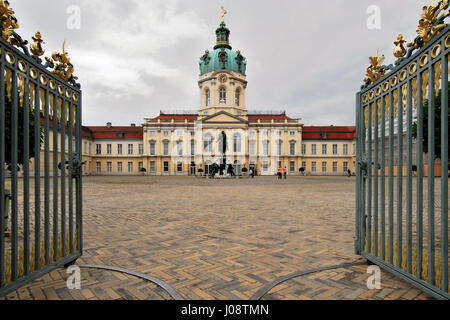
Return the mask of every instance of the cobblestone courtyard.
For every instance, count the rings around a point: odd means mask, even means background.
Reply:
[[[254,179],[212,180],[188,177],[84,177],[84,255],[77,263],[121,267],[164,280],[186,299],[248,299],[264,286],[280,277],[299,271],[356,261],[360,258],[353,253],[355,198],[355,178],[337,177],[291,177],[285,181],[279,181],[272,177],[258,177]],[[274,288],[262,299],[429,299],[430,297],[390,274],[382,271],[382,290],[367,290],[366,283],[368,276],[365,265],[356,265],[349,268],[318,273],[290,280]],[[57,270],[8,295],[6,299],[172,299],[165,291],[148,282],[118,273],[82,268],[82,290],[67,290],[66,285],[67,273],[63,270]]]

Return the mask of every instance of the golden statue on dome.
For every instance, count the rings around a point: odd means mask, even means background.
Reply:
[[[224,23],[224,18],[227,13],[228,13],[224,8],[224,6],[221,7],[222,11],[222,17],[221,15],[222,20],[221,23]]]

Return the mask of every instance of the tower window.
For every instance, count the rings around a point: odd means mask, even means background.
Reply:
[[[210,104],[210,91],[211,90],[207,89],[205,94],[206,96],[206,106],[209,106]]]
[[[241,90],[237,89],[235,95],[235,100],[236,106],[240,106],[240,91]]]
[[[227,100],[226,94],[226,90],[225,88],[221,88],[220,91],[220,104],[226,104],[226,98]]]

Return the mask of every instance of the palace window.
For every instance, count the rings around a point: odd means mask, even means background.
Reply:
[[[138,167],[139,165],[139,171],[140,173],[143,168],[143,162],[139,162]]]
[[[122,162],[118,162],[118,172],[121,173],[123,172],[123,166]]]
[[[327,172],[327,162],[322,162],[322,172],[325,173]]]
[[[290,131],[290,136],[295,136],[296,134],[296,132],[294,131]]]
[[[177,154],[178,156],[182,156],[183,154],[183,142],[181,141],[177,141],[176,146],[177,144]]]
[[[290,155],[294,156],[296,153],[296,144],[295,142],[291,142],[290,145]]]
[[[195,140],[191,140],[191,155],[194,156],[195,154],[196,144]]]
[[[169,162],[165,161],[167,162],[164,162],[164,172],[169,172]]]
[[[327,155],[328,151],[327,153],[327,145],[326,144],[322,144],[322,155]]]
[[[317,146],[316,144],[312,144],[311,147],[311,153],[312,155],[316,155],[317,153]]]
[[[269,152],[269,141],[265,140],[264,142],[263,140],[263,154],[264,156],[268,156]]]
[[[240,106],[240,89],[237,89],[235,93],[235,100],[236,106]]]
[[[317,163],[316,162],[312,162],[311,172],[317,172]]]
[[[89,142],[89,155],[93,154],[92,153],[92,144],[93,143]]]
[[[207,153],[211,153],[212,151],[212,136],[210,134],[206,134],[204,138],[204,152]]]
[[[356,155],[356,144],[353,144],[353,155]]]
[[[302,155],[306,155],[306,146],[307,148],[306,144],[302,144]]]
[[[133,162],[128,162],[128,172],[131,173],[133,172]]]
[[[128,154],[131,155],[134,153],[133,146],[133,144],[128,144]]]
[[[84,153],[87,154],[88,150],[87,143],[88,142],[84,141]]]
[[[250,155],[254,156],[255,154],[256,156],[256,142],[255,140],[251,140],[249,144],[249,149]]]
[[[100,144],[96,144],[96,153],[97,155],[101,155],[102,153],[102,145]]]
[[[144,151],[143,144],[139,144],[139,155],[143,155]]]
[[[153,141],[151,141],[150,144],[150,154],[151,156],[155,156],[156,154],[156,143]]]
[[[268,172],[269,168],[269,164],[266,160],[264,163],[263,161],[263,170],[264,172]]]
[[[210,90],[208,89],[206,89],[205,93],[206,99],[206,103],[205,103],[207,107],[210,105]]]
[[[178,162],[177,165],[177,170],[178,172],[182,172],[183,170],[183,166],[182,162]]]
[[[97,173],[101,173],[101,162],[97,162],[96,165],[96,167]]]
[[[156,136],[156,131],[155,130],[151,130],[150,132],[149,130],[149,136],[153,136],[152,137]]]
[[[156,170],[155,161],[151,161],[150,164],[150,172],[152,173],[156,172]]]
[[[344,172],[348,172],[349,167],[348,166],[348,162],[344,162],[343,165],[344,171],[343,169]]]
[[[338,162],[333,162],[333,172],[336,173],[338,172]]]
[[[233,151],[234,153],[238,153],[241,152],[241,135],[237,133],[233,135]]]
[[[306,162],[302,162],[302,169],[303,167],[306,171]]]
[[[277,155],[280,156],[282,155],[282,142],[283,141],[279,140],[277,142]]]
[[[123,153],[123,148],[122,144],[118,144],[117,147],[117,151],[118,155],[122,155]]]
[[[344,144],[343,147],[343,153],[344,155],[348,155],[349,153],[349,146],[348,144]]]
[[[165,130],[164,132],[163,130],[163,136],[167,137],[168,135],[169,137],[169,131]]]
[[[295,172],[295,163],[296,162],[292,161],[290,163],[290,172],[293,173]]]
[[[107,172],[110,173],[112,172],[112,162],[107,162]]]
[[[337,155],[338,153],[338,145],[337,144],[333,144],[333,155]]]
[[[225,88],[220,88],[219,94],[220,100],[220,104],[225,104],[227,103],[226,90]]]
[[[111,144],[107,144],[107,154],[110,155],[112,154],[112,145]]]
[[[169,154],[169,143],[168,141],[164,141],[163,144],[163,154],[164,156],[168,156]]]

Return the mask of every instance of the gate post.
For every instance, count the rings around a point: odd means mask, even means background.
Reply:
[[[361,205],[360,196],[361,185],[360,180],[361,175],[360,172],[360,152],[359,154],[360,146],[359,147],[360,139],[360,115],[361,109],[360,111],[361,101],[361,94],[359,91],[356,95],[356,136],[357,158],[355,171],[356,171],[356,208],[355,231],[355,254],[359,255],[362,253],[361,249],[361,239],[360,218],[360,214],[361,210],[360,205]]]

